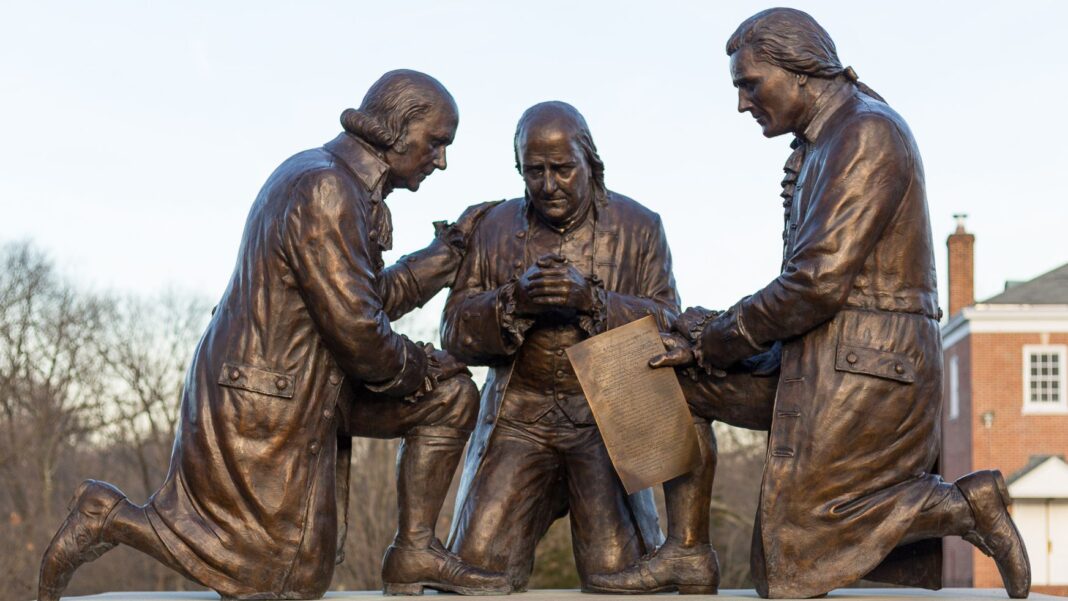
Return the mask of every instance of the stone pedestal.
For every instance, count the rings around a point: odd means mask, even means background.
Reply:
[[[949,601],[1009,599],[1003,589],[970,589],[960,588],[931,591],[919,589],[897,588],[893,589],[839,589],[828,594],[827,598],[838,601],[899,601],[935,599]],[[583,594],[574,590],[536,590],[507,596],[490,596],[470,597],[472,601],[508,600],[513,601],[638,601],[662,600],[676,595],[601,595]],[[220,599],[217,594],[208,592],[124,592],[75,597],[63,597],[67,599],[87,601],[212,601]],[[760,599],[753,590],[744,589],[722,590],[718,596],[698,595],[687,596],[686,599],[715,599],[721,601],[730,601]],[[329,592],[324,599],[338,601],[365,601],[371,598],[385,598],[380,592],[363,591]],[[1068,598],[1032,593],[1029,599],[1052,600]],[[458,601],[466,597],[450,595],[450,599]],[[406,597],[389,597],[399,601]]]

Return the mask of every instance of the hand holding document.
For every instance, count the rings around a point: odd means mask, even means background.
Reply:
[[[629,495],[691,471],[700,461],[699,449],[692,417],[673,369],[653,369],[648,365],[651,358],[666,351],[654,319],[649,316],[591,338],[569,348],[567,353],[588,401],[614,466]]]

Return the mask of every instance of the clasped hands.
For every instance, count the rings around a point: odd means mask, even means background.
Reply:
[[[563,310],[572,310],[579,313],[588,313],[594,308],[594,295],[593,286],[565,257],[555,254],[547,254],[540,258],[522,274],[515,286],[516,314],[532,317],[549,312],[559,312]]]

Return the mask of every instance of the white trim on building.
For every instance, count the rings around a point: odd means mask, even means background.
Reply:
[[[1068,333],[1068,304],[1062,305],[1043,304],[1039,305],[1022,304],[1018,305],[986,304],[980,304],[965,308],[942,326],[943,347],[948,349],[973,333]]]

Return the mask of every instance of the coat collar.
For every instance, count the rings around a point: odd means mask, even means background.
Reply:
[[[852,84],[841,86],[826,102],[802,133],[800,137],[807,142],[812,143],[816,142],[833,114],[847,102],[855,94],[856,90]]]
[[[324,145],[325,149],[343,162],[369,191],[373,200],[381,201],[383,197],[383,187],[386,180],[386,175],[389,171],[389,165],[383,161],[372,147],[356,136],[343,131],[333,140]]]

